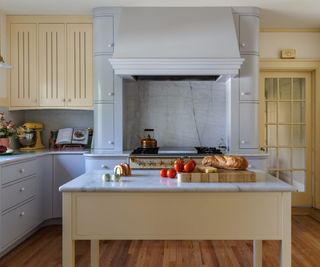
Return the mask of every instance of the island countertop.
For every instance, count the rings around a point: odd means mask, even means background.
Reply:
[[[136,170],[132,171],[132,176],[122,177],[121,178],[120,182],[107,182],[103,181],[102,176],[107,171],[100,170],[98,171],[88,172],[68,182],[60,187],[59,190],[63,192],[197,192],[201,191],[206,192],[291,192],[296,191],[295,187],[284,182],[269,174],[262,172],[257,172],[257,182],[235,183],[180,183],[177,179],[161,178],[158,170]]]

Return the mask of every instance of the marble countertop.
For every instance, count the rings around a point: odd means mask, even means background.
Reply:
[[[86,173],[61,186],[59,190],[63,192],[203,192],[282,192],[292,192],[297,190],[292,186],[270,175],[263,172],[257,172],[257,182],[251,183],[181,183],[176,180],[178,179],[160,178],[158,170],[134,170],[131,177],[121,177],[120,182],[104,182],[102,176],[106,171],[101,170]]]
[[[88,151],[82,150],[58,150],[60,151],[53,150],[49,150],[46,149],[42,150],[38,150],[30,152],[14,151],[13,154],[5,155],[0,155],[0,165],[2,164],[9,163],[21,160],[34,158],[46,155],[59,154],[83,154],[87,152]]]

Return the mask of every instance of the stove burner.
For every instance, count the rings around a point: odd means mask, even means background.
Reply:
[[[134,149],[132,153],[130,154],[158,154],[159,147],[153,148],[145,148],[139,147],[135,149]]]
[[[195,147],[197,151],[197,154],[223,154],[221,150],[216,148],[217,147]]]

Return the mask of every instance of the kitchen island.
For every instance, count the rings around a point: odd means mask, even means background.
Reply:
[[[122,177],[121,182],[103,182],[102,177],[103,171],[96,171],[82,175],[60,187],[63,194],[63,267],[75,267],[75,240],[91,240],[91,267],[99,267],[99,240],[246,240],[254,240],[253,262],[255,266],[262,266],[262,240],[281,240],[281,257],[280,262],[282,267],[291,267],[291,193],[295,188],[266,173],[257,172],[257,182],[253,183],[180,183],[175,179],[159,178],[159,171],[143,170],[136,170],[131,177]]]

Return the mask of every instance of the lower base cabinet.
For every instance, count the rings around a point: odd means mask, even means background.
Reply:
[[[84,156],[81,154],[76,154],[72,155],[68,154],[69,155],[54,155],[53,164],[53,218],[62,217],[62,194],[63,193],[59,192],[59,187],[65,183],[85,173],[85,169]]]
[[[114,156],[110,157],[106,156],[88,156],[90,157],[85,157],[85,166],[86,172],[89,172],[95,170],[113,170],[116,165],[122,163],[128,163],[128,157],[126,156]]]

